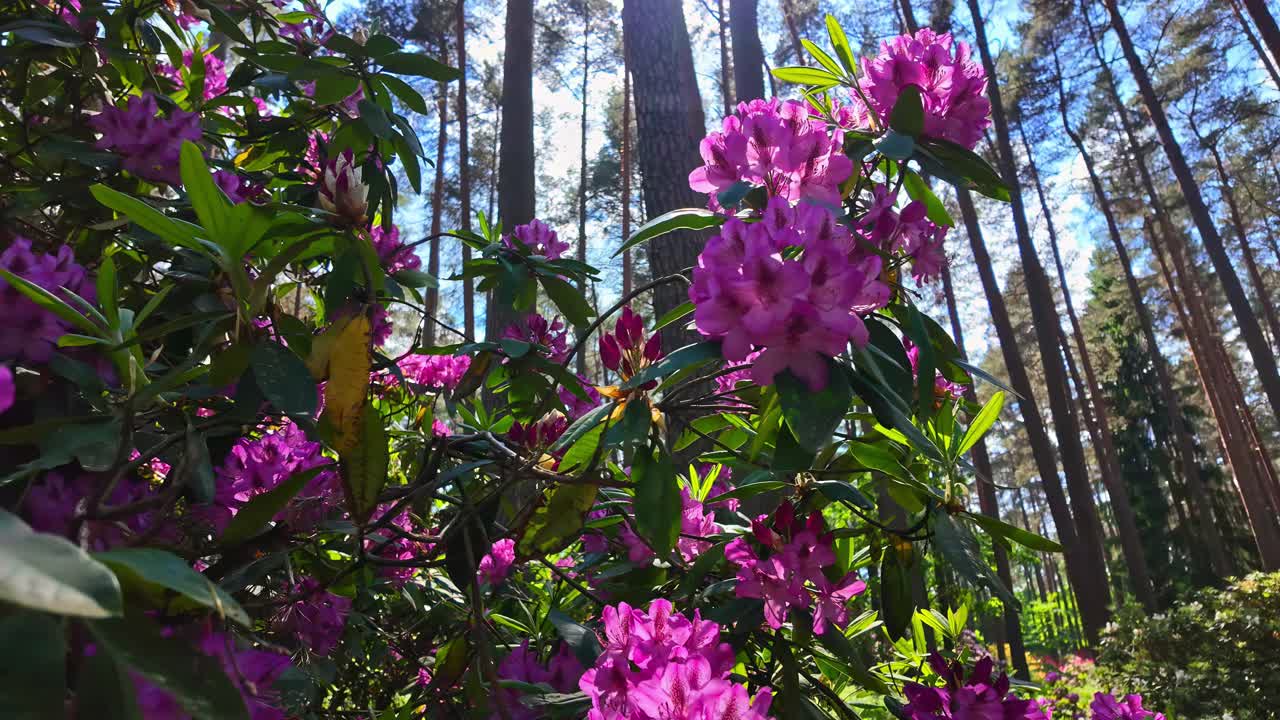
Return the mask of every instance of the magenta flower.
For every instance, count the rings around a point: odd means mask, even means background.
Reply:
[[[86,473],[74,475],[71,465],[56,471],[47,473],[28,488],[22,509],[25,518],[34,530],[65,536],[71,529],[76,512],[84,500],[94,494],[109,478],[103,475]],[[140,534],[151,531],[160,523],[159,536],[167,538],[172,535],[172,525],[168,518],[160,517],[153,511],[132,514],[118,521],[87,521],[83,527],[87,534],[89,547],[93,550],[107,550],[124,544],[130,539]],[[156,492],[149,480],[139,475],[130,474],[120,479],[104,503],[110,508],[154,497]]]
[[[448,391],[454,389],[469,367],[471,360],[469,356],[463,355],[454,356],[444,355],[410,355],[397,362],[401,372],[407,381],[434,391]],[[395,382],[395,377],[391,376],[390,382]]]
[[[691,562],[713,545],[712,541],[701,539],[720,533],[723,529],[715,521],[713,513],[707,511],[703,503],[694,498],[687,487],[682,487],[681,492],[682,498],[681,531],[676,547],[685,562]],[[654,554],[647,543],[636,534],[628,523],[622,523],[619,532],[619,539],[628,550],[628,559],[634,564],[646,564],[654,558]]]
[[[351,599],[326,591],[315,578],[305,578],[289,590],[291,596],[297,596],[296,600],[283,608],[273,620],[277,630],[297,637],[299,641],[317,655],[326,656],[337,646],[345,629],[346,619],[351,609]]]
[[[572,693],[576,688],[584,670],[565,643],[561,643],[545,667],[539,660],[536,651],[531,650],[527,639],[507,655],[497,669],[497,676],[503,680],[513,680],[531,684],[546,684],[558,693]],[[491,720],[498,720],[504,717],[514,720],[536,720],[544,716],[521,703],[519,691],[504,688],[497,691],[496,703],[506,711],[505,715],[496,711],[490,715]]]
[[[925,27],[913,35],[902,35],[881,44],[879,55],[872,59],[862,58],[863,74],[858,83],[871,106],[880,127],[885,127],[890,112],[904,87],[914,85],[921,89],[925,117],[924,132],[926,136],[949,140],[972,150],[990,124],[990,104],[986,95],[986,76],[982,65],[972,58],[969,46],[963,42],[954,42],[950,33],[939,34]],[[853,104],[858,127],[870,126],[868,109],[855,94]]]
[[[370,233],[371,242],[379,258],[380,262],[389,274],[393,274],[402,270],[419,270],[421,266],[421,260],[411,247],[407,247],[400,239],[400,232],[398,226],[392,225],[389,230],[384,230],[380,223],[372,229]]]
[[[366,548],[370,552],[383,559],[406,563],[402,565],[390,564],[379,567],[379,575],[388,579],[391,585],[397,588],[401,587],[411,579],[418,569],[409,564],[418,557],[430,553],[434,544],[405,536],[414,533],[415,528],[407,510],[403,510],[389,522],[398,532],[387,529],[381,529],[371,534],[366,541]],[[390,508],[381,505],[374,514],[379,521]]]
[[[909,702],[902,710],[912,720],[1040,720],[1043,716],[1037,703],[1030,700],[1022,700],[1009,695],[1010,682],[1006,674],[1001,673],[998,678],[993,676],[993,663],[990,656],[979,660],[966,681],[963,676],[962,668],[957,662],[950,665],[936,652],[929,657],[930,665],[945,682],[944,687],[931,687],[909,682],[904,685],[904,692]]]
[[[477,573],[478,581],[496,588],[508,575],[516,560],[514,540],[508,538],[496,541],[492,546],[490,552],[483,557],[480,561]]]
[[[589,412],[601,403],[602,397],[593,385],[585,378],[577,376],[581,387],[588,398],[585,400],[577,396],[562,384],[557,390],[558,397],[565,407],[567,419],[574,420]]]
[[[504,245],[513,250],[523,249],[533,255],[543,256],[550,260],[560,259],[570,247],[568,243],[560,241],[556,232],[540,220],[534,219],[527,224],[516,226],[512,233],[503,238]]]
[[[97,115],[89,118],[89,125],[101,135],[96,145],[99,149],[108,149],[122,157],[124,169],[137,176],[152,182],[178,185],[180,181],[178,160],[183,141],[198,142],[202,136],[199,114],[172,109],[165,118],[158,118],[159,109],[154,95],[147,91],[144,95],[131,97],[124,109],[108,105]]]
[[[207,101],[227,92],[227,77],[223,61],[215,53],[202,51],[201,55],[203,62],[203,99]],[[194,50],[188,49],[183,52],[183,64],[185,73],[166,63],[158,63],[157,72],[161,75],[170,79],[179,87],[186,87],[186,81],[183,74],[190,76],[195,55]]]
[[[954,400],[962,398],[967,390],[966,386],[952,382],[942,375],[940,371],[936,371],[934,391],[935,398],[942,400]],[[904,337],[903,342],[911,367],[913,378],[918,378],[919,371],[918,366],[920,349],[911,342],[908,338]]]
[[[558,317],[548,319],[537,313],[531,313],[519,321],[507,327],[503,332],[501,338],[523,341],[546,349],[538,351],[553,363],[564,363],[568,356],[567,338],[568,332],[566,326]]]
[[[0,415],[7,411],[14,405],[16,394],[13,371],[7,366],[0,365]]]
[[[1161,713],[1147,710],[1142,707],[1142,695],[1131,694],[1121,699],[1109,694],[1095,693],[1094,699],[1090,706],[1092,713],[1092,720],[1165,720],[1165,716]]]
[[[262,197],[265,190],[262,186],[256,185],[231,170],[219,170],[212,174],[215,182],[233,204],[238,204]]]
[[[628,305],[623,308],[612,333],[602,333],[597,341],[602,364],[608,369],[617,373],[623,381],[628,380],[646,367],[658,361],[664,356],[661,343],[661,335],[655,333],[646,337],[643,318]],[[639,386],[641,390],[649,390],[657,385],[656,380]]]
[[[70,325],[33,302],[4,280],[0,278],[0,358],[42,364],[50,359],[60,337],[71,330]],[[63,245],[48,253],[35,253],[29,240],[17,236],[0,255],[0,267],[67,300],[67,290],[91,302],[96,299],[94,284],[83,266],[77,263],[71,246]]]

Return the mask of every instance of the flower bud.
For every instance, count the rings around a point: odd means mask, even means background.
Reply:
[[[648,340],[644,347],[644,358],[650,362],[654,362],[662,357],[662,346],[660,334],[654,333]]]
[[[368,28],[358,26],[352,34],[353,40],[360,45],[363,46],[367,43],[369,36]]]
[[[319,201],[322,209],[335,214],[348,223],[355,225],[362,224],[366,219],[368,186],[363,182],[361,169],[356,163],[352,151],[349,149],[325,163],[320,181],[319,192]]]
[[[602,362],[608,369],[616,371],[618,369],[621,359],[621,350],[613,336],[608,334],[600,335],[599,344],[599,350]]]

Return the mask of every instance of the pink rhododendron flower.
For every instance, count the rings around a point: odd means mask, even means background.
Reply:
[[[584,669],[563,642],[545,666],[539,660],[536,651],[532,650],[527,639],[507,655],[497,669],[497,676],[503,680],[513,680],[530,684],[546,684],[558,693],[572,693],[577,687]],[[489,716],[491,720],[506,718],[510,720],[538,720],[542,714],[521,704],[519,691],[505,688],[496,690],[495,702],[506,713],[494,712]]]
[[[387,560],[406,563],[402,565],[390,564],[379,566],[379,575],[387,579],[395,587],[401,587],[415,575],[418,569],[408,563],[419,557],[430,553],[434,545],[405,535],[415,534],[415,527],[407,510],[402,510],[389,522],[394,529],[381,528],[370,534],[366,540],[366,547],[369,552]],[[389,506],[380,506],[374,514],[375,522],[380,522],[382,518],[389,510]]]
[[[567,337],[568,331],[564,323],[557,317],[548,319],[533,312],[505,329],[500,337],[524,342],[543,347],[545,351],[539,350],[550,362],[563,363],[568,357]]]
[[[0,365],[0,415],[8,410],[14,405],[16,394],[13,371],[7,366]]]
[[[496,541],[492,546],[490,551],[481,559],[477,572],[477,576],[479,581],[492,587],[498,586],[508,575],[516,560],[515,551],[515,543],[513,539],[507,538]]]
[[[1009,695],[1010,684],[1006,673],[993,678],[993,663],[990,657],[979,660],[966,681],[959,663],[948,665],[938,653],[932,653],[929,659],[930,665],[945,682],[944,687],[931,687],[909,682],[904,685],[904,691],[909,702],[902,710],[912,720],[1042,720],[1043,715],[1037,703],[1030,700],[1022,700]]]
[[[966,390],[966,386],[950,381],[939,372],[935,370],[936,374],[934,388],[935,397],[939,399],[949,399],[953,400],[962,398]],[[913,378],[917,378],[919,373],[919,358],[920,348],[916,346],[908,339],[904,337],[903,342],[911,368]]]
[[[43,364],[51,358],[59,337],[71,331],[70,325],[30,300],[4,279],[0,279],[0,358]],[[94,284],[83,266],[76,262],[74,253],[70,246],[64,245],[49,253],[33,253],[31,241],[17,236],[0,255],[0,268],[67,300],[66,291],[73,292],[92,303],[96,298]]]
[[[973,59],[967,43],[954,41],[950,33],[938,34],[927,27],[912,35],[902,35],[881,44],[879,55],[873,59],[862,58],[859,85],[877,119],[879,126],[883,128],[903,88],[911,84],[920,87],[924,110],[924,135],[949,140],[970,149],[974,147],[990,124],[991,107],[986,95],[986,75],[981,63]],[[855,93],[852,104],[860,127],[870,127],[868,110]]]
[[[432,420],[432,434],[436,437],[446,437],[451,435],[452,431],[449,426],[439,419],[437,418]]]
[[[868,341],[868,332],[861,316],[887,304],[891,289],[880,280],[881,257],[857,247],[850,232],[827,210],[811,205],[789,206],[784,199],[771,198],[760,222],[749,224],[733,217],[707,242],[694,270],[689,296],[695,305],[694,320],[701,335],[722,341],[722,353],[729,362],[744,362],[757,350],[750,376],[757,384],[771,384],[778,373],[788,369],[816,392],[826,386],[827,359],[842,353],[850,341],[861,347]],[[796,257],[791,249],[802,249]]]
[[[224,62],[211,51],[207,52],[202,51],[201,56],[203,63],[203,100],[210,100],[227,92],[227,77]],[[168,78],[181,88],[186,86],[182,71],[166,63],[159,63],[157,67],[158,74]],[[183,52],[183,65],[187,75],[191,75],[195,54],[194,50],[188,49]]]
[[[926,216],[926,205],[920,201],[912,201],[900,210],[895,208],[897,198],[886,185],[880,184],[872,187],[872,200],[865,213],[858,221],[858,229],[865,239],[889,253],[900,254],[912,260],[912,275],[919,285],[928,282],[939,276],[946,262],[945,251],[943,245],[948,228],[935,225]]]
[[[275,629],[295,636],[316,655],[327,656],[341,639],[351,607],[351,599],[326,591],[315,578],[305,578],[290,589],[290,596],[297,596],[296,600],[283,608],[274,619]]]
[[[370,239],[382,265],[389,274],[393,274],[402,270],[419,270],[421,266],[421,260],[411,247],[406,246],[400,239],[400,232],[398,227],[393,225],[385,231],[382,225],[377,225],[370,231]]]
[[[602,614],[607,644],[593,667],[583,674],[578,686],[592,700],[588,720],[669,720],[677,717],[692,720],[720,720],[730,718],[765,720],[773,696],[769,688],[763,688],[751,699],[745,687],[729,680],[735,658],[729,644],[719,642],[720,625],[702,619],[696,609],[692,620],[675,611],[666,599],[655,599],[646,613],[625,603],[605,607]]]
[[[568,428],[570,423],[567,417],[557,411],[552,411],[539,420],[531,423],[514,423],[507,433],[507,437],[516,445],[530,451],[542,451],[548,449]]]
[[[263,187],[254,184],[247,179],[230,170],[217,170],[213,175],[215,182],[233,204],[237,204],[259,198],[265,191]]]
[[[531,254],[543,256],[552,261],[561,258],[570,247],[569,243],[560,241],[556,232],[540,220],[534,219],[527,224],[516,226],[512,233],[503,238],[504,245],[513,250],[524,248]]]
[[[736,114],[724,118],[721,131],[711,133],[701,142],[700,150],[704,164],[689,175],[689,186],[696,191],[711,194],[713,207],[718,205],[715,196],[742,181],[766,188],[770,195],[796,202],[807,199],[835,205],[840,201],[839,185],[852,173],[852,162],[843,153],[843,130],[829,129],[825,121],[806,104],[795,101],[755,100],[739,104]]]
[[[469,356],[463,355],[454,356],[446,355],[415,355],[406,356],[397,363],[405,379],[409,382],[434,391],[448,391],[454,389],[469,367],[471,360]]]
[[[681,534],[676,546],[682,558],[687,562],[691,562],[713,545],[712,541],[700,539],[721,532],[722,528],[715,522],[713,514],[707,511],[703,504],[694,498],[686,486],[682,490]],[[654,556],[653,551],[640,537],[636,535],[629,524],[623,523],[619,531],[619,540],[628,548],[628,558],[632,563],[641,564],[648,563]]]
[[[736,596],[764,599],[766,622],[775,630],[783,625],[791,608],[807,609],[814,605],[812,628],[816,634],[825,633],[828,623],[842,629],[848,622],[847,602],[866,589],[866,584],[851,572],[834,583],[827,578],[825,570],[836,562],[832,536],[827,532],[820,512],[811,513],[804,521],[795,516],[793,506],[787,501],[776,510],[772,525],[765,524],[768,517],[761,515],[753,523],[753,535],[763,547],[763,553],[758,553],[745,536],[726,545],[725,555],[731,564],[738,566]]]
[[[155,96],[147,91],[144,95],[131,97],[123,109],[113,106],[104,107],[99,114],[89,118],[88,124],[102,136],[95,145],[101,149],[108,149],[122,157],[124,170],[149,181],[176,185],[180,183],[179,168],[179,156],[183,141],[198,142],[202,136],[199,114],[171,109],[164,118],[157,117],[159,110]]]
[[[74,518],[85,499],[93,496],[110,478],[102,474],[84,473],[75,474],[74,470],[69,466],[57,471],[46,473],[30,485],[21,511],[33,530],[66,536],[72,527]],[[153,511],[144,511],[113,521],[85,521],[83,529],[87,534],[89,548],[96,551],[110,549],[125,544],[131,537],[156,530],[155,525],[160,522],[159,534],[164,537],[172,534],[172,526],[168,518],[160,517]],[[106,507],[119,506],[154,497],[157,491],[148,480],[139,475],[128,474],[120,479],[105,500]]]
[[[583,392],[588,397],[584,399],[575,394],[564,385],[560,385],[557,390],[558,397],[565,407],[567,416],[570,420],[574,420],[584,415],[601,404],[602,397],[595,387],[584,377],[576,376]]]
[[[1147,710],[1142,707],[1142,696],[1134,694],[1130,694],[1121,699],[1109,694],[1099,693],[1095,695],[1090,707],[1092,714],[1091,720],[1165,720],[1165,716],[1161,713]]]

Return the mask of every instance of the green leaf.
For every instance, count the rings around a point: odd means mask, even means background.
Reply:
[[[857,66],[848,38],[837,20],[833,15],[827,14],[825,18],[825,25],[834,50],[848,76],[852,78],[857,74]]]
[[[312,418],[318,407],[317,387],[304,361],[286,347],[268,339],[260,342],[253,349],[250,363],[257,383],[266,397],[277,410],[293,418]]]
[[[65,716],[66,692],[66,641],[62,619],[44,613],[28,612],[12,612],[0,619],[0,716],[10,720],[45,720]]]
[[[721,357],[721,347],[718,341],[704,341],[685,346],[676,350],[653,364],[641,370],[620,386],[621,389],[632,389],[676,371]]]
[[[970,513],[969,516],[972,520],[990,533],[1037,551],[1060,553],[1064,552],[1063,547],[1058,543],[1042,536],[983,514]]]
[[[357,92],[360,86],[360,80],[358,76],[352,75],[335,68],[328,72],[320,75],[315,81],[315,88],[312,99],[317,105],[324,106],[340,102]]]
[[[688,301],[674,308],[666,313],[657,320],[654,325],[653,332],[657,332],[671,324],[680,320],[692,313],[695,307],[692,301]]]
[[[439,81],[451,81],[461,77],[461,72],[457,69],[439,62],[425,55],[400,51],[387,54],[377,59],[386,71],[402,75],[409,75],[423,77]]]
[[[588,432],[605,422],[612,412],[615,406],[614,402],[606,402],[574,421],[565,432],[552,446],[552,450],[556,451],[574,444]]]
[[[920,154],[927,162],[922,163],[929,172],[948,181],[955,185],[969,189],[988,197],[1006,202],[1010,201],[1009,189],[1000,176],[985,160],[972,151],[951,141],[934,138],[920,138]]]
[[[862,466],[885,474],[898,479],[905,479],[909,476],[896,454],[881,443],[851,442],[848,446],[848,452]]]
[[[885,548],[880,568],[880,608],[885,627],[891,638],[901,638],[910,626],[911,618],[914,613],[915,603],[911,590],[910,575],[909,569],[904,563],[897,549],[891,546]]]
[[[124,667],[108,652],[100,652],[84,657],[79,673],[79,681],[75,698],[79,707],[95,709],[95,720],[143,720],[136,698],[136,687]]]
[[[540,281],[548,296],[570,323],[579,327],[589,324],[591,318],[596,315],[595,311],[587,301],[580,290],[562,279],[555,277],[541,276]]]
[[[655,217],[644,224],[614,253],[614,257],[621,255],[624,251],[637,245],[669,233],[684,230],[696,231],[723,225],[728,220],[725,216],[700,208],[685,208],[671,211]]]
[[[19,20],[0,25],[0,34],[11,32],[19,37],[32,42],[53,47],[68,48],[78,47],[85,44],[85,39],[65,24],[46,22],[35,20]]]
[[[776,480],[764,480],[739,486],[714,497],[709,498],[704,502],[708,504],[733,499],[739,499],[791,487],[790,483]]]
[[[332,465],[321,465],[295,474],[269,491],[255,496],[239,509],[224,531],[219,541],[221,546],[228,547],[240,544],[259,533],[267,523],[286,507],[291,500],[319,473],[332,469]]]
[[[42,287],[12,273],[4,268],[0,268],[0,276],[27,298],[40,307],[56,315],[61,319],[95,336],[102,335],[102,329],[98,327],[82,314],[57,296]]]
[[[606,447],[614,447],[644,441],[647,436],[653,416],[647,403],[641,400],[626,403],[621,419],[615,425],[610,426],[604,437],[604,443]]]
[[[845,71],[841,68],[841,65],[820,47],[811,41],[805,39],[801,40],[802,45],[819,64],[830,72],[833,76],[839,76],[843,75]]]
[[[18,517],[4,510],[0,510],[0,600],[20,606],[57,614],[91,618],[105,618],[122,614],[123,606],[120,586],[114,573],[65,538],[51,534],[35,532]]]
[[[679,584],[679,595],[689,596],[695,593],[703,583],[704,579],[719,561],[724,560],[724,550],[730,540],[723,540],[716,543],[698,555],[690,566]]]
[[[1005,402],[1005,393],[998,391],[991,396],[971,422],[964,435],[957,450],[957,455],[962,455],[970,450],[983,436],[998,418]]]
[[[945,462],[945,457],[935,444],[930,440],[912,423],[910,418],[889,399],[885,391],[859,371],[850,371],[847,375],[859,398],[868,405],[879,422],[887,427],[895,429],[905,437],[913,448],[923,453],[930,458],[939,462]]]
[[[872,501],[855,486],[848,482],[835,480],[817,482],[817,489],[832,500],[848,502],[863,510],[874,510],[876,506]]]
[[[395,134],[390,121],[386,113],[379,105],[368,99],[363,99],[358,102],[360,118],[375,136],[388,140],[394,139]]]
[[[96,281],[96,287],[99,305],[113,326],[119,326],[118,287],[117,272],[114,260],[111,255],[105,255],[98,269]]]
[[[94,558],[112,568],[124,587],[136,587],[139,581],[162,587],[185,596],[199,605],[214,610],[220,618],[227,618],[246,627],[252,627],[252,621],[235,599],[203,575],[197,572],[185,561],[172,553],[153,548],[123,548],[94,554]]]
[[[840,660],[841,669],[847,671],[851,679],[862,687],[875,693],[888,694],[892,692],[882,679],[870,671],[869,667],[873,662],[871,657],[864,647],[855,645],[839,630],[828,629],[825,633],[815,636],[823,646]]]
[[[394,75],[383,73],[376,76],[377,80],[384,84],[388,90],[406,106],[411,110],[421,115],[428,115],[430,112],[424,98],[410,85]]]
[[[910,158],[916,149],[916,142],[912,137],[890,129],[879,139],[875,141],[874,146],[878,153],[892,160],[904,161]]]
[[[231,213],[232,204],[215,182],[199,147],[189,141],[183,141],[180,157],[180,170],[184,188],[200,222],[213,240],[228,251],[229,257],[240,257],[245,249],[240,246],[241,229],[234,224]]]
[[[215,478],[207,444],[205,437],[196,432],[188,420],[184,442],[186,476],[184,480],[194,500],[201,503],[212,502],[215,492]]]
[[[1011,388],[1006,382],[999,379],[988,373],[980,367],[963,360],[955,358],[951,362],[972,375],[982,379],[998,388],[1002,391],[1018,399],[1022,399],[1022,396]]]
[[[801,447],[815,452],[828,442],[850,408],[853,398],[853,391],[845,374],[834,361],[827,360],[827,384],[822,390],[815,392],[804,382],[789,371],[780,374],[775,381],[784,417]]]
[[[561,638],[575,654],[575,656],[584,667],[592,667],[603,650],[595,633],[558,610],[552,609],[548,614],[548,619],[552,624]]]
[[[360,420],[360,440],[354,448],[340,456],[341,476],[352,516],[359,524],[367,521],[378,501],[380,493],[386,482],[389,458],[386,430],[381,416],[371,400],[366,402]]]
[[[102,184],[95,184],[89,190],[101,204],[120,213],[139,226],[158,236],[169,244],[191,250],[207,257],[214,257],[209,248],[199,242],[189,228],[194,227],[182,224],[166,216],[140,200],[119,192]]]
[[[213,720],[248,720],[249,716],[239,691],[226,675],[217,659],[201,654],[189,645],[176,639],[161,636],[158,626],[141,617],[91,621],[88,628],[98,642],[115,657],[174,697],[191,716]]]
[[[936,509],[932,514],[935,537],[933,545],[956,570],[960,576],[973,584],[985,586],[1009,606],[1015,608],[1019,608],[1019,603],[1012,593],[996,575],[993,569],[986,563],[977,540],[968,527],[958,522],[944,509]]]
[[[774,68],[772,74],[778,79],[784,82],[813,86],[830,87],[840,84],[840,78],[827,71],[814,68],[799,66]]]
[[[560,483],[548,491],[545,503],[538,507],[527,525],[517,547],[519,556],[530,557],[540,557],[558,553],[579,538],[585,522],[585,516],[592,510],[598,491],[598,486],[584,483]]]
[[[924,113],[921,90],[917,85],[906,85],[900,89],[898,97],[891,111],[889,118],[889,127],[895,131],[911,138],[919,138],[924,132]]]
[[[954,227],[955,223],[944,205],[919,174],[913,171],[907,170],[904,176],[904,186],[910,198],[925,204],[927,218],[936,225],[943,227]]]
[[[680,531],[682,501],[676,474],[670,456],[660,447],[655,451],[649,448],[639,448],[635,454],[632,466],[632,479],[635,484],[634,519],[637,531],[649,542],[657,556],[664,559],[675,546]]]

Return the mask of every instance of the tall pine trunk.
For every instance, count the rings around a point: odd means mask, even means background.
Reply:
[[[590,3],[584,3],[583,8],[582,82],[581,86],[580,121],[580,174],[577,194],[578,236],[577,259],[585,265],[587,258],[587,190],[588,178],[587,155],[589,97],[591,21],[590,14]],[[579,376],[586,377],[587,352],[578,352],[576,359],[576,368]],[[587,291],[588,281],[584,278],[579,286],[585,297]],[[579,334],[585,332],[585,328],[578,328]]]
[[[631,182],[633,174],[631,140],[631,85],[628,56],[624,43],[623,58],[623,72],[624,78],[623,91],[622,140],[620,155],[620,164],[622,176],[622,206],[621,235],[624,243],[631,238],[631,207],[632,193]],[[634,271],[632,250],[628,247],[623,253],[622,286],[623,297],[628,295],[632,292]]]
[[[716,17],[718,29],[718,35],[720,55],[720,79],[723,114],[727,116],[733,113],[733,89],[731,83],[731,75],[732,71],[730,62],[728,20],[725,7],[725,0],[717,0],[718,5]]]
[[[638,157],[646,217],[652,218],[675,209],[705,205],[705,199],[689,187],[688,175],[700,163],[699,144],[704,132],[700,100],[695,112],[689,108],[688,98],[698,96],[688,32],[679,0],[625,0],[623,8],[624,35],[634,90],[634,103],[637,125]],[[652,276],[656,279],[684,272],[695,264],[702,242],[697,233],[682,231],[655,238],[647,248]],[[668,281],[654,291],[654,314],[661,316],[687,301],[687,284]],[[692,336],[675,322],[662,329],[663,343],[668,352],[693,340]]]
[[[765,97],[765,86],[763,70],[764,56],[758,30],[758,0],[730,0],[729,18],[733,57],[732,63],[736,101],[742,102]]]
[[[1280,63],[1280,27],[1268,9],[1266,0],[1242,0],[1245,7],[1257,27],[1263,40],[1270,52],[1273,62]]]
[[[802,66],[807,65],[805,60],[806,56],[803,49],[802,40],[797,21],[794,14],[793,0],[780,0],[780,8],[796,60],[796,64]]]
[[[440,273],[440,236],[443,229],[443,202],[448,121],[447,116],[447,104],[448,91],[443,83],[437,86],[437,98],[438,128],[435,159],[435,173],[431,198],[432,216],[431,220],[428,262],[428,273],[433,277],[438,277]],[[440,309],[440,298],[438,286],[429,288],[426,300],[426,309],[431,318],[438,318]],[[435,344],[437,323],[429,322],[427,326],[427,336],[428,344]]]
[[[1225,247],[1195,178],[1174,133],[1145,66],[1138,55],[1116,0],[1103,0],[1132,75],[1191,215],[1236,319],[1241,335],[1249,349],[1253,364],[1276,417],[1280,417],[1280,376],[1274,351],[1268,345],[1242,286],[1235,273]],[[1245,0],[1246,7],[1259,23],[1258,12],[1270,18],[1260,0]],[[1273,37],[1267,42],[1274,54],[1280,46],[1280,37]]]
[[[503,74],[498,191],[499,218],[507,232],[534,219],[536,211],[532,79],[533,55],[533,0],[508,0],[505,29],[505,47]],[[517,314],[510,304],[499,302],[499,294],[494,292],[486,312],[486,337],[491,340],[498,338],[506,327],[516,321]]]
[[[1239,0],[1229,0],[1234,14],[1247,40],[1275,84],[1280,88],[1280,73],[1277,69],[1276,64],[1260,43],[1241,10]]]
[[[466,21],[465,0],[457,0],[455,7],[455,40],[458,51],[458,66],[461,72],[458,83],[458,95],[457,110],[459,127],[458,132],[459,183],[460,201],[460,227],[465,232],[471,231],[472,209],[467,84]],[[472,278],[466,277],[463,282],[464,330],[467,340],[475,340],[475,309],[474,286]],[[471,259],[471,248],[462,243],[462,260],[464,264]]]
[[[1079,595],[1082,619],[1089,641],[1093,643],[1110,618],[1108,590],[1100,524],[1085,466],[1085,458],[1077,424],[1071,410],[1071,401],[1055,328],[1060,326],[1050,286],[1033,244],[1022,201],[1010,136],[999,89],[996,69],[987,40],[984,20],[977,0],[967,0],[973,20],[976,44],[986,71],[1001,174],[1010,189],[1010,207],[1027,289],[1060,454],[1079,534],[1081,555],[1085,570],[1076,585]]]

